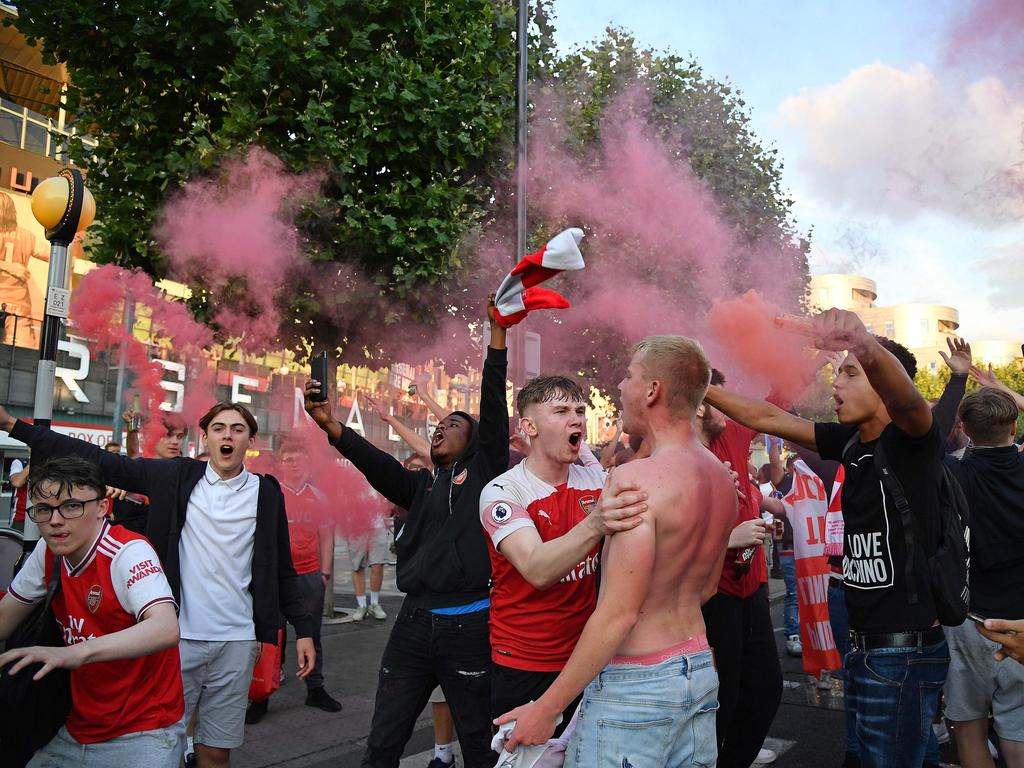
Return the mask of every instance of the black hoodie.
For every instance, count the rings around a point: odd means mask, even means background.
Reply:
[[[466,449],[449,469],[408,470],[390,454],[380,450],[351,429],[343,426],[341,435],[334,445],[366,478],[375,489],[394,504],[408,511],[406,522],[396,539],[398,588],[406,593],[406,606],[432,609],[463,605],[488,597],[491,573],[490,559],[484,532],[479,521],[479,497],[485,485],[507,469],[509,457],[509,427],[505,390],[507,351],[488,348],[482,376],[480,423],[464,412],[454,412],[469,421],[472,429]]]
[[[944,461],[959,481],[967,500],[970,516],[970,563],[969,578],[971,610],[987,618],[1020,619],[1024,614],[1024,595],[1020,588],[1024,580],[1024,459],[1015,445],[1000,447],[968,447],[961,461],[949,456]]]

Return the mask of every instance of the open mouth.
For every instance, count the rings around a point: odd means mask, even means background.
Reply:
[[[838,410],[844,403],[843,399],[836,395],[832,395],[835,402],[835,409]]]
[[[435,430],[432,440],[431,445],[436,446],[440,444],[444,440],[445,434],[440,430]]]
[[[569,435],[569,441],[570,445],[574,448],[578,448],[581,442],[582,438],[582,432],[574,432]]]
[[[229,457],[233,454],[234,450],[233,446],[229,445],[223,445],[219,447],[219,452],[222,457]]]

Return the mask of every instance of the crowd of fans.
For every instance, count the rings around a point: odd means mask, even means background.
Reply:
[[[328,438],[322,445],[285,439],[277,449],[278,475],[250,473],[244,460],[259,427],[244,405],[219,403],[198,422],[206,459],[182,456],[186,425],[169,421],[152,457],[138,456],[138,443],[107,451],[0,412],[0,428],[32,448],[32,463],[17,472],[26,499],[20,510],[39,526],[42,538],[0,602],[0,639],[15,636],[41,605],[53,611],[63,643],[10,647],[0,658],[8,675],[30,670],[36,680],[70,669],[71,706],[64,725],[43,745],[4,754],[11,764],[41,766],[179,765],[226,766],[249,724],[266,714],[270,695],[253,699],[250,687],[259,644],[281,647],[285,620],[294,628],[294,656],[310,705],[334,713],[342,707],[324,688],[321,616],[334,569],[334,529],[316,510],[325,504],[303,457],[329,450],[348,460],[395,509],[396,584],[404,595],[382,655],[364,767],[396,768],[425,705],[432,703],[437,745],[429,768],[452,766],[454,732],[466,766],[748,766],[769,764],[777,756],[763,746],[782,698],[783,679],[768,602],[769,555],[786,582],[784,648],[795,657],[809,651],[797,599],[792,490],[811,477],[840,529],[828,579],[828,618],[846,703],[846,755],[822,756],[821,765],[915,768],[937,763],[943,708],[964,766],[1024,766],[1024,582],[1024,462],[1014,437],[1023,399],[972,362],[967,343],[949,342],[950,382],[938,403],[929,403],[912,384],[917,362],[903,346],[869,333],[855,314],[833,309],[813,318],[814,342],[832,370],[836,422],[809,422],[779,398],[753,400],[731,390],[697,342],[678,336],[650,336],[632,349],[619,386],[622,421],[615,439],[596,457],[586,444],[586,399],[579,383],[565,376],[540,376],[519,390],[511,431],[505,396],[505,333],[490,304],[491,332],[481,385],[480,413],[444,412],[426,396],[440,423],[429,440],[391,419],[415,455],[404,464],[337,421],[316,380],[306,383],[306,411]],[[379,518],[368,535],[346,543],[356,594],[355,620],[387,619],[379,598],[388,549],[387,520]],[[759,469],[750,465],[751,446],[761,441],[770,460]],[[970,376],[982,386],[966,395]]]

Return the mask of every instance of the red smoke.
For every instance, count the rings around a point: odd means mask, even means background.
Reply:
[[[165,378],[164,368],[150,358],[152,354],[161,354],[162,346],[151,347],[139,340],[124,324],[124,303],[127,295],[137,310],[149,314],[153,340],[169,344],[175,361],[185,364],[187,372],[182,416],[187,424],[196,424],[199,416],[214,403],[213,375],[205,351],[211,343],[212,335],[209,329],[195,320],[183,303],[170,299],[154,286],[150,277],[139,270],[129,271],[113,265],[104,265],[86,274],[73,294],[70,311],[75,332],[96,342],[97,349],[116,354],[124,344],[126,369],[135,377],[132,386],[126,393],[126,405],[131,402],[135,393],[139,394],[145,421],[143,452],[149,456],[164,432],[160,424],[159,407],[167,395],[159,383]]]
[[[715,363],[716,367],[728,370],[732,365],[736,366],[733,378],[744,378],[755,388],[772,391],[789,403],[796,402],[812,380],[816,366],[808,353],[806,337],[779,329],[773,319],[783,310],[761,298],[753,289],[740,297],[714,303],[708,317],[710,328],[725,360]]]
[[[221,339],[235,339],[245,351],[260,352],[277,349],[282,318],[278,303],[283,289],[308,270],[299,234],[291,220],[297,202],[315,193],[320,177],[317,173],[300,176],[287,173],[278,158],[255,146],[240,160],[227,161],[215,177],[193,179],[164,206],[154,232],[170,262],[172,275],[188,284],[203,286],[210,294],[211,319],[219,329]]]
[[[962,66],[966,63],[977,63],[989,70],[988,74],[997,74],[1018,87],[1024,85],[1024,4],[1019,0],[977,0],[955,22],[947,44],[946,61],[949,66]]]

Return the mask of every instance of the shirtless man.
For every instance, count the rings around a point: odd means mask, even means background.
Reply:
[[[540,699],[504,714],[496,723],[517,722],[505,746],[510,752],[519,744],[541,744],[553,733],[556,716],[585,688],[578,724],[566,753],[566,768],[620,768],[624,765],[663,766],[714,765],[716,760],[715,714],[718,681],[700,609],[702,602],[714,594],[738,503],[729,471],[698,441],[693,420],[710,381],[710,366],[700,344],[679,336],[654,336],[637,343],[620,389],[625,431],[642,436],[652,455],[617,468],[618,479],[648,489],[648,509],[638,527],[612,535],[604,546],[601,590],[597,606],[562,672]]]

